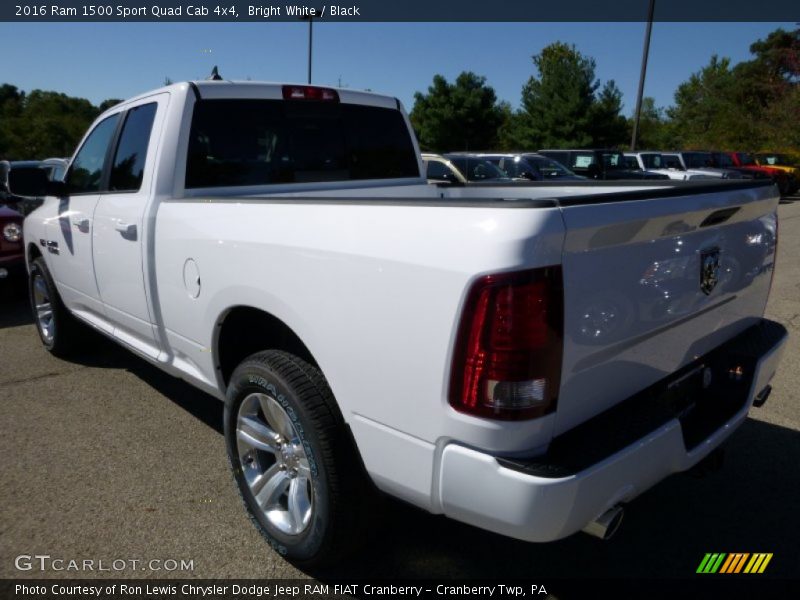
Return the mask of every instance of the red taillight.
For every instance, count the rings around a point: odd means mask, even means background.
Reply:
[[[286,100],[308,100],[334,102],[339,102],[339,97],[337,91],[332,89],[312,86],[296,86],[286,85],[282,87],[283,97]]]
[[[559,388],[562,352],[563,324],[563,290],[561,267],[556,266],[525,271],[485,276],[477,280],[469,290],[457,335],[451,375],[449,400],[454,409],[474,415],[505,420],[519,420],[541,416],[555,409]]]

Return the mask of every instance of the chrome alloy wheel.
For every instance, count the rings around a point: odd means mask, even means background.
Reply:
[[[244,398],[238,412],[236,430],[237,449],[244,477],[257,504],[269,523],[286,535],[297,535],[303,532],[309,525],[314,507],[314,495],[309,461],[302,443],[288,414],[276,399],[265,393],[253,393]]]
[[[36,313],[37,325],[42,336],[48,344],[53,342],[55,331],[55,323],[51,301],[45,280],[43,276],[40,272],[33,273],[33,284],[32,282],[34,304]]]

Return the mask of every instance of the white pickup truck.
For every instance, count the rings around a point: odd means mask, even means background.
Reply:
[[[772,279],[777,240],[777,189],[763,182],[597,182],[428,185],[415,139],[399,100],[381,95],[308,86],[206,81],[176,84],[125,101],[101,115],[80,143],[63,182],[27,181],[28,187],[47,185],[47,199],[24,223],[31,300],[41,341],[54,354],[70,353],[81,340],[80,327],[93,327],[154,364],[225,401],[225,437],[235,481],[255,524],[276,550],[301,565],[319,564],[340,558],[369,520],[376,488],[424,509],[515,538],[544,543],[585,529],[607,538],[620,522],[623,506],[667,475],[693,467],[722,443],[767,396],[787,336],[784,327],[762,318]]]

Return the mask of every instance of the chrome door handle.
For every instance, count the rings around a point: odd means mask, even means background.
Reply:
[[[89,229],[90,222],[88,218],[74,218],[72,221],[73,225],[80,231],[84,233],[88,233]]]
[[[123,237],[127,239],[136,239],[137,229],[136,224],[130,223],[125,223],[121,221],[117,221],[115,225],[115,230],[122,233]]]

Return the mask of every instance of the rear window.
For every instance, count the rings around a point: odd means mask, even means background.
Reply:
[[[202,100],[194,108],[187,159],[186,188],[313,182],[419,177],[418,165],[409,133],[401,113],[394,109],[335,103],[271,100]]]
[[[570,166],[573,168],[583,169],[587,168],[596,163],[596,159],[594,153],[577,153],[573,153],[571,162]]]

